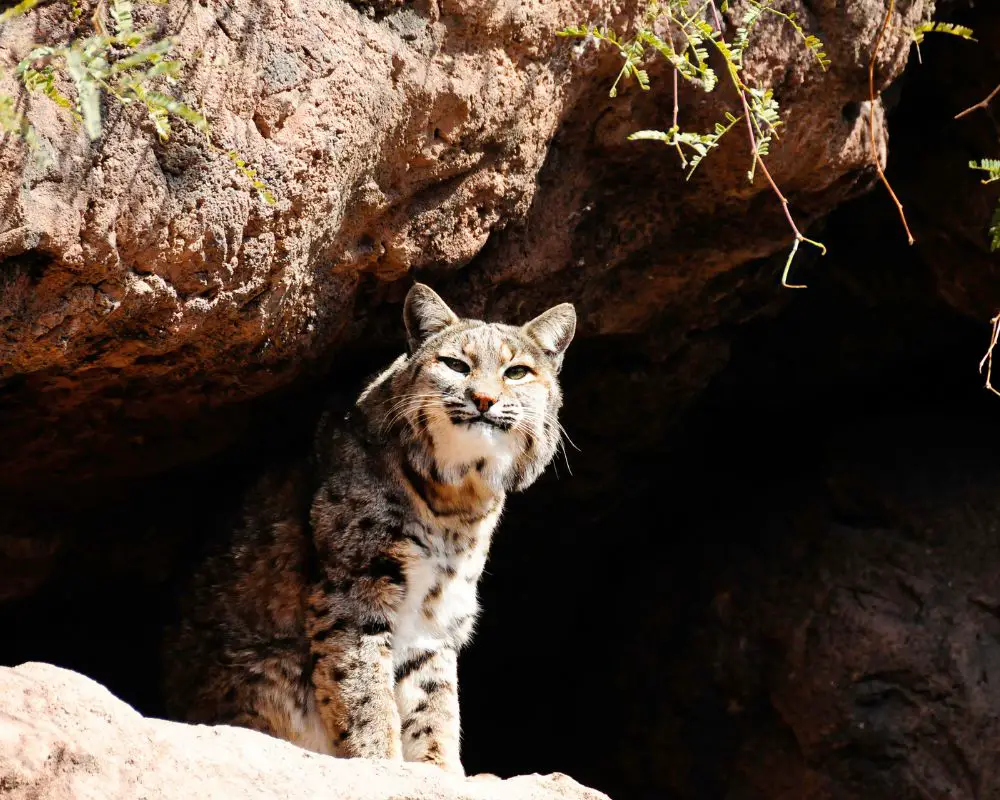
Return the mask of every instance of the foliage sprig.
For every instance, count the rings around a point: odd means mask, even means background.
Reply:
[[[929,20],[919,24],[912,30],[912,37],[915,43],[919,44],[923,43],[926,33],[941,33],[956,36],[973,42],[977,41],[974,37],[974,31],[970,28],[952,23],[939,21]]]
[[[674,69],[674,120],[669,130],[639,130],[628,136],[629,141],[644,140],[659,141],[675,149],[688,180],[707,156],[718,147],[722,139],[743,117],[751,150],[751,164],[747,171],[747,179],[753,183],[759,169],[779,200],[795,238],[782,275],[782,284],[790,288],[804,288],[788,281],[791,265],[801,243],[811,244],[826,253],[825,246],[804,236],[792,217],[788,202],[773,179],[765,163],[772,141],[778,137],[778,129],[783,123],[778,102],[771,87],[752,84],[744,79],[745,55],[751,44],[753,30],[765,15],[773,15],[791,26],[822,71],[830,65],[823,43],[816,37],[806,32],[793,13],[786,13],[758,0],[747,0],[734,34],[729,41],[724,35],[720,12],[713,0],[706,0],[692,10],[688,0],[666,0],[650,4],[639,28],[630,38],[608,28],[588,25],[570,26],[558,32],[560,36],[589,40],[616,47],[622,59],[622,66],[609,92],[612,98],[617,96],[620,82],[634,78],[642,91],[649,91],[649,76],[644,66],[646,57],[655,53],[666,59]],[[678,121],[677,85],[678,76],[709,93],[717,87],[719,78],[709,64],[709,47],[721,56],[726,76],[739,97],[742,114],[725,111],[724,121],[716,122],[710,132],[683,131]],[[729,0],[723,0],[721,7],[723,13],[729,10]]]
[[[172,125],[179,121],[204,134],[212,150],[221,150],[212,143],[210,126],[205,116],[170,91],[177,83],[183,63],[171,55],[177,43],[173,37],[156,38],[154,29],[136,30],[133,0],[108,0],[106,20],[102,13],[103,4],[99,4],[90,20],[91,31],[85,35],[78,35],[62,46],[43,45],[35,47],[18,64],[15,73],[27,91],[42,94],[80,122],[90,141],[98,139],[102,132],[101,100],[106,96],[125,106],[136,105],[143,107],[161,142],[168,141],[173,131]],[[16,112],[14,98],[0,94],[0,129],[19,135],[42,161],[50,161],[38,135],[24,117]],[[257,174],[235,150],[222,150],[242,175],[247,178],[265,203],[274,204],[274,196]],[[23,0],[0,15],[0,23],[32,11],[43,0]],[[68,12],[71,20],[79,20],[83,14],[82,0],[68,0]],[[65,94],[58,86],[60,76],[66,78],[73,88],[72,96]],[[165,0],[148,0],[161,6]]]

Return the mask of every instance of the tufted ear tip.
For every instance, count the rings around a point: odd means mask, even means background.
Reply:
[[[404,304],[404,323],[411,352],[419,347],[427,338],[457,322],[458,318],[436,292],[423,283],[415,283],[408,292]]]
[[[550,356],[560,360],[574,337],[577,323],[575,308],[571,303],[562,303],[549,309],[523,326],[523,330]]]

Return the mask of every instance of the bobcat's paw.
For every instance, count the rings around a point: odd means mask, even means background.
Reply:
[[[450,759],[445,757],[434,755],[429,755],[422,759],[423,763],[431,764],[453,775],[461,777],[465,777],[465,772],[460,760],[456,758]]]

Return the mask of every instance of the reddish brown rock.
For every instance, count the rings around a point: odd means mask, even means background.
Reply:
[[[187,97],[208,111],[219,146],[235,147],[259,169],[279,200],[268,208],[230,164],[189,131],[160,146],[139,110],[109,106],[102,140],[94,145],[44,98],[24,99],[28,115],[59,153],[56,165],[40,170],[10,136],[0,150],[0,254],[4,288],[0,298],[1,482],[20,486],[57,473],[67,479],[160,470],[250,434],[247,401],[278,389],[310,368],[322,368],[348,344],[385,331],[377,322],[383,304],[398,299],[408,274],[417,270],[471,312],[524,315],[557,298],[578,303],[584,336],[660,329],[651,345],[661,360],[682,354],[687,331],[747,315],[720,290],[728,271],[787,248],[791,240],[779,208],[762,179],[747,185],[748,148],[737,134],[686,183],[672,153],[654,143],[626,143],[629,131],[669,125],[669,78],[661,63],[651,66],[654,91],[607,98],[618,55],[554,36],[566,24],[600,20],[627,30],[642,2],[630,0],[613,8],[588,0],[496,4],[471,1],[357,4],[321,0],[210,2],[138,9],[178,38]],[[788,121],[770,163],[803,226],[870,182],[870,161],[857,104],[865,98],[865,67],[883,2],[854,0],[846,4],[794,2],[804,25],[822,34],[834,66],[823,74],[792,31],[771,14],[757,27],[747,73],[773,84]],[[3,26],[0,49],[18,59],[36,39],[69,33],[65,10],[54,6]],[[907,59],[910,29],[928,10],[923,0],[901,7],[879,62],[880,86],[899,74]],[[736,100],[725,86],[707,98],[685,85],[680,99],[685,127],[707,130]],[[675,404],[704,382],[696,373]],[[761,277],[777,298],[774,269]],[[694,360],[718,361],[725,349]]]

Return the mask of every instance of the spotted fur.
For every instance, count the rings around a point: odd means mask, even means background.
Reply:
[[[557,377],[576,326],[573,306],[562,303],[522,327],[458,318],[432,290],[417,283],[406,297],[404,317],[409,349],[367,387],[346,416],[327,415],[320,425],[310,460],[264,477],[247,496],[240,521],[204,560],[182,597],[180,622],[169,631],[165,651],[167,701],[173,716],[193,722],[235,724],[257,729],[323,753],[428,762],[461,774],[457,656],[472,634],[478,610],[477,585],[507,493],[533,484],[554,456],[561,435],[557,416],[562,400]]]

